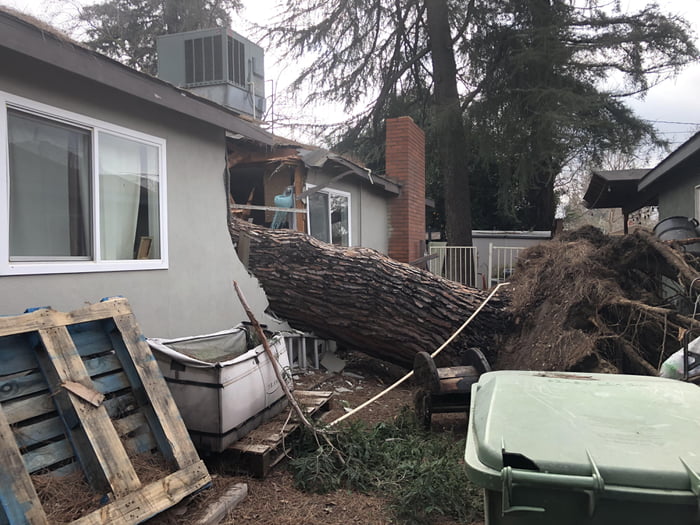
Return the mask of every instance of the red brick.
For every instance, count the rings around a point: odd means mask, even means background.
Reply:
[[[402,184],[400,195],[395,198],[390,205],[390,225],[389,256],[404,262],[409,262],[422,256],[419,243],[425,239],[425,137],[423,132],[410,117],[387,119],[386,172],[388,176]]]

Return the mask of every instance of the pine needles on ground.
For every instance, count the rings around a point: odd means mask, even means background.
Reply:
[[[482,514],[480,491],[469,483],[466,477],[463,461],[465,438],[459,439],[450,433],[438,434],[426,432],[420,428],[412,411],[405,409],[393,423],[380,423],[370,428],[362,423],[353,423],[328,436],[332,446],[324,441],[320,446],[309,433],[299,441],[290,465],[297,487],[303,490],[322,493],[343,489],[355,490],[363,493],[376,492],[386,495],[392,503],[392,510],[397,520],[407,524],[428,524],[438,515],[447,516],[468,524]]]

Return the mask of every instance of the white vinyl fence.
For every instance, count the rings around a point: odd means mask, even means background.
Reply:
[[[525,247],[516,247],[494,246],[493,243],[489,243],[488,276],[488,288],[493,287],[500,283],[508,280],[513,273],[518,256]]]
[[[489,288],[509,279],[513,272],[519,253],[526,247],[515,247],[495,246],[489,242],[488,263],[485,274],[480,280],[477,271],[479,264],[478,251],[476,247],[456,246],[447,246],[443,243],[432,242],[429,248],[429,253],[436,256],[428,261],[428,268],[431,272],[446,278],[472,287]]]
[[[436,254],[437,256],[428,261],[428,267],[431,272],[453,281],[474,287],[478,285],[477,280],[477,266],[478,256],[476,247],[452,246],[447,246],[442,243],[431,243],[429,250],[431,255]]]

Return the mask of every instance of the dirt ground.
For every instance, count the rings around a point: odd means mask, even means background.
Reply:
[[[246,475],[229,475],[227,466],[217,462],[216,457],[207,460],[213,479],[213,488],[196,495],[149,521],[155,525],[166,525],[188,523],[233,483],[247,483],[248,495],[221,523],[227,525],[237,524],[314,525],[345,525],[353,523],[368,525],[393,524],[388,508],[388,502],[380,497],[344,490],[322,495],[301,492],[294,487],[293,481],[284,461],[279,464],[262,480]],[[347,356],[348,363],[342,373],[332,373],[324,371],[311,371],[295,375],[295,388],[299,390],[322,390],[335,392],[328,411],[321,415],[322,421],[329,423],[383,390],[398,378],[401,370],[389,368],[377,361],[353,353]],[[392,420],[404,406],[413,406],[413,384],[407,381],[353,417],[371,424]],[[454,431],[458,435],[466,434],[466,417],[462,414],[440,414],[434,416],[432,428],[434,432]],[[446,519],[432,522],[435,525],[459,525],[454,520]]]

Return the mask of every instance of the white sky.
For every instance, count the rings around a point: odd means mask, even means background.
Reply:
[[[698,97],[700,82],[700,62],[687,66],[677,78],[664,81],[650,90],[644,99],[629,99],[628,103],[640,117],[652,121],[660,132],[675,148],[700,129],[700,101]],[[266,79],[274,81],[267,84],[266,91],[269,97],[273,84],[278,95],[276,111],[297,116],[300,120],[322,123],[329,118],[334,122],[343,118],[343,112],[336,108],[321,107],[303,112],[293,105],[284,105],[281,92],[294,78],[294,66],[275,56],[274,50],[266,49]],[[75,11],[78,4],[91,4],[94,0],[0,0],[0,3],[35,16],[60,27],[63,21],[56,13]],[[274,14],[276,0],[242,0],[246,8],[238,20],[234,19],[234,30],[252,39],[247,20],[263,21]],[[657,0],[663,11],[681,15],[690,22],[697,39],[700,35],[700,0]],[[637,9],[648,2],[641,0],[621,0],[622,8]],[[304,138],[289,130],[275,130],[293,138]],[[700,48],[700,39],[696,42]]]

